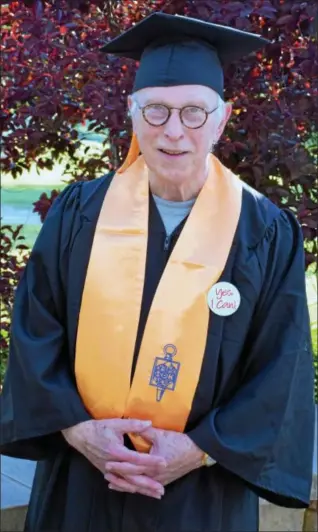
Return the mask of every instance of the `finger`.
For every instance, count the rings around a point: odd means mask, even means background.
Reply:
[[[156,466],[140,466],[126,462],[111,461],[107,461],[105,467],[105,471],[113,473],[124,477],[127,475],[140,475],[144,474],[150,477],[164,476],[165,469],[161,467],[161,469]]]
[[[108,461],[124,461],[132,463],[136,465],[143,466],[153,466],[161,468],[166,468],[166,463],[165,459],[157,455],[153,455],[145,453],[141,453],[127,449],[125,446],[113,444],[108,447],[108,453],[113,459]]]
[[[146,428],[143,432],[143,438],[147,439],[148,441],[153,442],[155,441],[158,435],[158,429],[152,428],[154,427],[148,427],[150,428]]]
[[[161,500],[162,496],[164,495],[159,494],[161,493],[150,491],[151,490],[140,489],[142,488],[138,489],[136,493],[140,494],[144,496],[151,497],[156,499]]]
[[[130,475],[125,477],[125,479],[131,483],[139,488],[151,491],[154,491],[162,495],[164,494],[164,489],[162,485],[157,481],[145,475]]]
[[[132,419],[114,419],[111,424],[114,429],[121,432],[121,433],[136,432],[142,432],[148,428],[151,427],[152,423],[151,421],[147,421]]]
[[[109,482],[112,489],[116,488],[126,492],[134,493],[143,491],[143,492],[156,498],[160,497],[164,494],[164,490],[162,486],[158,483],[154,482],[155,487],[151,487],[151,482],[147,488],[147,482],[143,482],[143,477],[141,476],[122,478],[111,473],[107,473],[104,478]],[[139,488],[136,482],[141,483]],[[135,480],[131,481],[132,477]]]
[[[126,462],[113,462],[109,461],[108,463],[107,461],[105,468],[106,472],[111,472],[120,476],[133,475],[139,475],[146,474],[148,470],[150,469],[144,466],[140,466]]]
[[[112,486],[120,489],[123,491],[127,492],[134,493],[137,491],[137,487],[132,484],[128,481],[122,478],[111,473],[108,473],[104,475],[104,477]]]

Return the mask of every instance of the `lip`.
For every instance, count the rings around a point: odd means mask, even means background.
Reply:
[[[176,153],[168,153],[164,151],[162,150],[164,149],[159,149],[160,154],[165,157],[171,159],[177,159],[183,157],[189,153],[185,151],[184,152]]]

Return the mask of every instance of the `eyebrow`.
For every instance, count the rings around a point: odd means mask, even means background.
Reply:
[[[195,106],[200,107],[206,109],[212,108],[212,105],[209,105],[205,102],[201,100],[197,100],[193,99],[195,100],[189,100],[187,101],[182,105],[177,106],[180,107]],[[144,102],[141,102],[141,105],[146,106],[146,105],[155,104],[160,104],[170,106],[170,104],[166,102],[161,100],[160,98],[156,99],[152,98],[146,98]],[[217,102],[215,102],[214,105],[217,105]]]

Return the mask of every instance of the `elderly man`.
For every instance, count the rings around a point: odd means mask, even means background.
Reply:
[[[257,36],[203,22],[158,13],[151,16],[104,47],[104,51],[141,60],[129,106],[134,134],[127,160],[116,173],[88,183],[77,183],[67,187],[55,202],[38,237],[17,292],[13,316],[10,360],[2,397],[2,453],[38,461],[25,530],[71,532],[255,532],[258,528],[258,497],[286,507],[305,508],[309,502],[314,425],[312,360],[304,277],[304,256],[301,229],[291,213],[281,210],[226,169],[212,153],[231,114],[231,106],[223,101],[223,63],[264,46],[265,41]]]

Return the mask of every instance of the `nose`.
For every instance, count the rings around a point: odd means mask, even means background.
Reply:
[[[172,110],[170,118],[164,126],[164,132],[165,136],[166,136],[172,140],[178,140],[184,136],[184,132],[183,125],[180,118],[179,114],[177,110]]]

